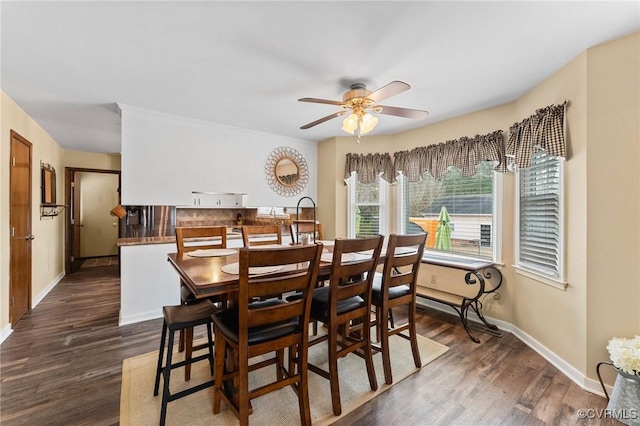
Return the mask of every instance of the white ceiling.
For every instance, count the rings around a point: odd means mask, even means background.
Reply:
[[[387,105],[430,110],[430,116],[422,121],[383,115],[373,134],[391,134],[514,100],[588,48],[640,29],[640,3],[636,1],[576,2],[409,2],[247,1],[107,2],[83,1],[1,2],[1,87],[64,148],[97,152],[120,152],[120,120],[117,103],[263,132],[313,141],[346,134],[340,131],[341,119],[332,120],[305,131],[298,127],[337,111],[337,106],[297,102],[301,96],[340,100],[351,82],[364,82],[371,91],[396,79],[410,83],[412,89],[382,102]]]

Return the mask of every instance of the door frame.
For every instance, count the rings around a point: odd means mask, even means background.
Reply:
[[[73,167],[65,167],[65,203],[68,207],[66,216],[65,261],[65,270],[69,273],[73,273],[77,268],[77,262],[72,261],[74,250],[73,226],[72,222],[73,218],[72,214],[79,206],[80,202],[80,193],[77,198],[79,205],[75,205],[72,195],[72,184],[76,173],[85,172],[95,173],[118,174],[118,204],[121,200],[121,170],[100,169]],[[121,223],[118,230],[120,230]]]

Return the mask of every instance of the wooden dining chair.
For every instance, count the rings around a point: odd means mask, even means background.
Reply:
[[[377,390],[377,380],[375,375],[370,333],[371,299],[372,282],[383,242],[382,236],[368,238],[348,239],[335,239],[329,286],[314,289],[311,308],[311,319],[324,323],[327,328],[327,335],[314,339],[310,345],[328,340],[329,372],[309,363],[308,369],[330,380],[330,385],[333,411],[334,415],[341,415],[341,407],[338,372],[338,358],[359,350],[363,350],[371,391]],[[360,325],[359,332],[350,332],[354,323]]]
[[[415,367],[420,368],[421,362],[417,339],[415,319],[416,311],[416,289],[418,273],[424,250],[427,233],[411,235],[399,235],[393,234],[389,236],[383,271],[375,274],[372,289],[372,303],[375,307],[375,314],[376,335],[382,353],[385,382],[390,385],[393,381],[392,376],[389,343],[389,336],[398,335],[410,341]],[[407,306],[408,311],[407,322],[401,325],[394,324],[390,327],[389,320],[392,307]],[[408,330],[409,335],[400,334]]]
[[[321,222],[316,221],[315,226],[313,220],[310,221],[306,220],[294,220],[290,225],[290,234],[292,243],[297,244],[299,243],[299,237],[303,234],[312,234],[315,232],[316,236],[316,240],[323,240],[323,234]],[[323,276],[318,276],[318,281],[315,287],[321,287],[329,278],[328,274]],[[317,335],[318,329],[317,321],[313,321],[313,336]],[[290,296],[291,297],[297,297],[297,294]]]
[[[211,226],[207,227],[177,227],[175,231],[176,233],[176,242],[178,253],[186,253],[201,250],[221,248],[227,248],[227,230],[225,226]],[[185,358],[190,360],[193,351],[203,349],[206,345],[193,346],[193,327],[180,328],[178,348],[179,352],[185,351]],[[197,299],[194,295],[182,281],[180,287],[181,303],[187,305],[194,304],[202,302],[202,299]],[[191,364],[185,365],[185,380],[190,380],[191,372]],[[208,300],[214,303],[220,304],[224,303],[223,298],[216,296]]]
[[[282,234],[281,225],[246,225],[241,227],[243,239],[244,247],[250,247],[254,246],[278,244],[278,245],[282,244]]]
[[[315,226],[313,221],[298,220],[294,220],[290,225],[290,233],[292,242],[295,244],[299,243],[299,235],[304,234],[313,234],[315,231],[316,240],[323,240],[323,235],[322,224],[316,221]]]
[[[238,299],[235,307],[213,315],[215,330],[214,414],[219,413],[221,399],[239,419],[241,425],[248,425],[251,399],[291,385],[299,400],[301,424],[311,425],[307,377],[308,334],[311,297],[316,280],[322,251],[322,244],[276,248],[239,249],[239,280]],[[274,364],[276,369],[275,381],[255,389],[249,389],[249,372]],[[262,267],[285,268],[271,275],[249,275],[249,269]],[[301,293],[301,297],[291,301],[270,298],[283,293],[293,291]],[[275,352],[272,358],[250,364],[251,358]],[[289,349],[289,363],[284,363],[285,348]],[[255,298],[269,298],[265,301],[249,302]],[[225,368],[225,359],[228,367],[234,367],[231,371]]]

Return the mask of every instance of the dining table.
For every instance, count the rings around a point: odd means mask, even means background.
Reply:
[[[232,295],[238,292],[239,274],[229,272],[239,262],[238,249],[225,249],[217,252],[211,251],[207,253],[203,250],[202,252],[170,253],[166,256],[168,261],[179,275],[183,284],[199,299],[207,298],[214,296]],[[319,267],[318,276],[330,275],[332,260],[333,240],[316,241],[323,244],[323,253]],[[258,246],[253,249],[263,249],[283,247],[290,247],[289,243],[281,245]],[[295,269],[297,265],[290,265],[272,274],[285,273]],[[385,260],[382,252],[380,263]],[[366,257],[366,253],[361,256]]]
[[[193,293],[198,300],[215,296],[232,295],[238,291],[239,279],[237,272],[231,274],[229,266],[237,266],[239,260],[238,249],[216,249],[182,253],[169,253],[167,259],[181,278],[181,283],[186,286]],[[331,272],[333,247],[336,240],[318,240],[314,242],[323,243],[323,252],[318,272],[318,277],[329,276]],[[388,238],[385,238],[377,264],[383,264],[386,256]],[[252,249],[263,249],[283,247],[289,247],[293,244],[273,244],[257,246]],[[369,258],[371,253],[354,253],[353,260]],[[272,273],[287,273],[295,269],[296,265],[291,265]],[[434,261],[427,261],[423,263],[429,263],[440,266],[450,266],[445,263]]]

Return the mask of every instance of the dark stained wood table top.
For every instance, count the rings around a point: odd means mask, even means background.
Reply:
[[[182,279],[183,283],[190,289],[197,298],[204,298],[216,295],[229,295],[238,291],[239,275],[225,273],[221,270],[225,265],[238,262],[238,249],[233,249],[236,253],[226,256],[200,257],[194,257],[188,254],[168,253],[168,260]],[[493,265],[493,262],[467,259],[454,260],[441,256],[424,256],[423,263],[454,268],[469,271],[477,271]],[[330,275],[331,262],[321,261],[319,269],[319,276]],[[324,249],[330,253],[333,249],[333,241],[325,241]],[[380,255],[379,263],[383,263],[386,253],[386,243]],[[264,245],[256,248],[264,248]],[[285,270],[281,272],[289,272]]]
[[[239,275],[225,273],[221,269],[226,265],[238,262],[238,249],[233,249],[235,254],[226,256],[204,257],[194,257],[188,253],[168,253],[168,261],[180,276],[182,281],[198,299],[218,295],[231,295],[238,291]],[[319,267],[318,276],[328,276],[331,271],[331,261],[322,260]],[[332,253],[334,241],[321,241],[324,245],[324,251]],[[379,259],[379,263],[384,263],[386,246],[384,247]],[[290,272],[293,268],[288,268],[273,274]],[[256,249],[266,248],[266,246],[257,246]],[[363,258],[371,255],[362,254]]]
[[[239,281],[239,275],[225,273],[221,269],[226,265],[238,262],[238,249],[234,249],[235,254],[226,256],[204,257],[194,257],[189,255],[189,253],[172,253],[168,254],[168,260],[177,272],[181,278],[183,283],[190,289],[197,298],[204,298],[217,295],[228,295],[237,292]],[[319,275],[327,274],[330,272],[331,262],[321,261]],[[333,248],[330,244],[324,247],[330,252]],[[284,269],[278,273],[291,271],[291,269]],[[256,249],[264,248],[266,246],[258,246]]]

